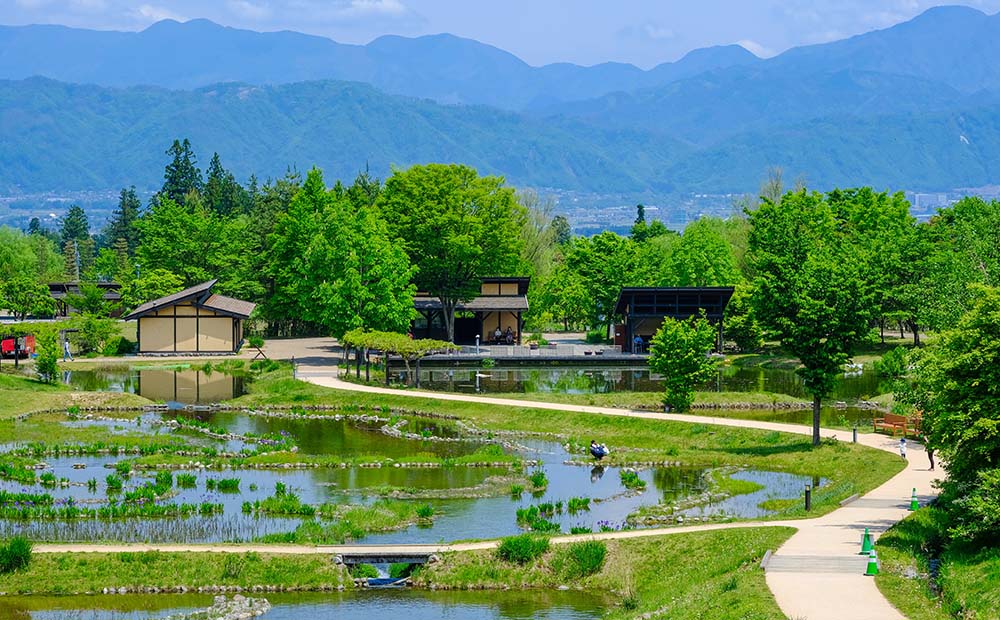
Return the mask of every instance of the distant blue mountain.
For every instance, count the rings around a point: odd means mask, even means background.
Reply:
[[[262,33],[220,26],[203,18],[182,23],[171,20],[161,21],[140,32],[95,31],[43,25],[0,26],[0,78],[15,79],[42,76],[68,82],[115,86],[148,85],[188,89],[221,82],[234,81],[256,84],[277,84],[329,79],[367,82],[388,93],[433,99],[442,103],[484,104],[506,109],[521,109],[530,105],[596,97],[609,92],[655,86],[712,69],[754,63],[760,59],[740,46],[713,47],[693,52],[675,63],[665,63],[646,72],[630,64],[610,63],[587,67],[563,63],[534,68],[497,47],[446,34],[417,37],[383,36],[366,45],[347,45],[325,38],[292,32]]]

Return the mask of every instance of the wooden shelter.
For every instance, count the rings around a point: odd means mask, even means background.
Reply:
[[[242,345],[244,321],[248,319],[257,304],[212,293],[212,289],[218,280],[209,281],[143,304],[124,318],[138,321],[137,334],[139,353],[235,353]]]
[[[666,317],[683,320],[704,313],[707,319],[718,326],[717,349],[722,349],[724,311],[734,291],[733,287],[695,287],[641,288],[637,287],[621,289],[614,311],[615,315],[623,317],[623,323],[615,327],[615,343],[622,346],[622,350],[637,353],[646,352],[651,338],[659,329]]]
[[[481,280],[480,295],[467,302],[456,304],[455,344],[475,344],[477,334],[484,345],[493,341],[495,332],[498,328],[503,335],[510,329],[514,343],[522,344],[523,315],[528,309],[527,293],[530,277],[488,277]],[[447,334],[441,300],[419,291],[414,298],[414,306],[420,317],[413,322],[411,331],[414,337],[447,340]]]
[[[56,317],[66,317],[77,310],[68,304],[68,296],[80,296],[80,284],[76,282],[54,282],[48,284],[50,295],[56,300]],[[102,297],[105,302],[112,304],[118,304],[121,299],[120,291],[121,285],[115,282],[97,282],[93,284],[102,291]],[[118,316],[121,311],[116,309],[111,316]]]

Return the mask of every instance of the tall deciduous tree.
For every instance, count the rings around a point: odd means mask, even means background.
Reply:
[[[630,239],[611,232],[605,231],[591,238],[576,237],[566,252],[566,265],[578,275],[586,291],[589,301],[589,321],[591,325],[607,327],[611,324],[614,307],[622,287],[627,286],[642,286],[646,282],[639,282],[636,275],[638,264],[637,244]]]
[[[840,230],[832,208],[821,194],[802,191],[784,195],[779,205],[765,198],[759,208],[750,214],[749,254],[755,277],[754,311],[757,319],[780,339],[782,345],[803,363],[798,372],[803,378],[805,388],[813,397],[813,443],[818,446],[821,400],[831,392],[835,379],[857,345],[867,339],[873,312],[872,294],[865,284],[861,257],[848,235]]]
[[[926,350],[917,352],[908,359],[917,361],[913,389],[898,396],[916,405],[924,411],[922,427],[929,446],[939,453],[947,468],[947,478],[943,486],[942,501],[952,518],[951,532],[960,539],[1000,543],[1000,289],[974,284],[970,287],[971,307],[951,330],[946,331]]]
[[[0,308],[7,310],[18,320],[23,320],[29,316],[50,318],[55,311],[55,301],[50,295],[48,286],[25,277],[18,277],[0,282]]]
[[[665,389],[664,402],[670,409],[682,412],[689,410],[693,400],[693,395],[696,387],[712,378],[717,364],[709,355],[715,343],[716,329],[703,317],[696,317],[683,321],[667,317],[650,342],[649,368],[662,375]]]
[[[359,328],[387,332],[407,332],[414,313],[413,298],[416,289],[410,281],[415,271],[405,251],[388,238],[385,225],[376,211],[369,207],[356,208],[344,197],[329,201],[322,215],[321,229],[313,238],[306,252],[305,287],[301,290],[309,295],[301,303],[309,312],[308,316],[335,337],[340,338],[348,331]]]
[[[522,245],[521,232],[525,216],[524,208],[518,204],[512,189],[505,186],[502,177],[480,177],[474,169],[461,165],[428,164],[395,171],[387,181],[379,202],[392,236],[401,238],[410,259],[417,267],[416,283],[419,289],[437,297],[441,302],[449,341],[454,339],[455,308],[458,303],[472,299],[479,294],[481,277],[508,275],[517,269]]]

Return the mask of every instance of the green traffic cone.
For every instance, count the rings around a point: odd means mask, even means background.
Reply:
[[[858,554],[864,555],[868,554],[872,551],[873,547],[873,541],[868,528],[865,528],[865,530],[862,541],[862,545],[861,550]]]
[[[870,553],[865,574],[867,576],[875,576],[879,574],[878,560],[877,557],[876,552],[873,548]]]
[[[909,510],[911,511],[915,511],[919,509],[919,502],[916,494],[916,490],[917,489],[913,488],[912,493]]]

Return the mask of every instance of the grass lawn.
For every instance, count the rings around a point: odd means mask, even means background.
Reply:
[[[814,491],[812,516],[835,509],[839,501],[855,493],[865,493],[897,473],[902,467],[901,460],[888,453],[842,442],[826,441],[814,449],[808,436],[693,423],[658,421],[630,417],[545,410],[528,407],[500,407],[484,404],[344,391],[327,388],[293,379],[286,367],[267,374],[250,384],[249,393],[234,400],[232,404],[242,406],[265,406],[269,404],[319,404],[374,408],[391,407],[399,410],[453,415],[487,431],[545,433],[574,445],[582,458],[586,458],[586,447],[592,439],[597,439],[613,448],[609,463],[668,461],[703,467],[735,466],[829,478],[830,483]],[[782,517],[805,516],[797,501]]]
[[[880,590],[902,613],[912,620],[948,620],[956,618],[974,618],[978,620],[995,620],[1000,618],[1000,548],[967,549],[955,544],[945,547],[943,542],[944,516],[939,509],[923,508],[892,528],[877,541],[877,550],[882,563],[882,572],[875,580]],[[930,561],[935,554],[940,562],[937,580],[931,580]]]
[[[612,605],[607,618],[632,618],[644,613],[677,620],[709,618],[715,620],[753,618],[757,619],[784,618],[766,584],[759,562],[768,549],[777,549],[793,532],[792,528],[760,527],[606,542],[607,554],[597,573],[580,575],[575,564],[568,559],[569,545],[556,545],[538,559],[521,565],[497,559],[493,550],[444,554],[441,562],[427,566],[416,573],[415,582],[420,585],[454,589],[555,588],[562,585],[608,593]]]
[[[74,391],[70,387],[59,384],[47,384],[27,376],[10,373],[5,370],[0,375],[0,420],[13,417],[20,414],[40,410],[62,408],[74,405],[85,406],[116,406],[139,407],[152,401],[136,395],[104,392],[88,392]]]
[[[337,566],[325,555],[232,554],[199,552],[185,553],[150,552],[34,554],[27,569],[0,575],[0,590],[12,594],[77,594],[99,592],[106,587],[139,587],[144,586],[169,587],[184,585],[189,589],[201,586],[220,585],[250,587],[257,585],[275,585],[314,588],[323,586],[352,585],[350,579],[345,580],[342,568]]]

